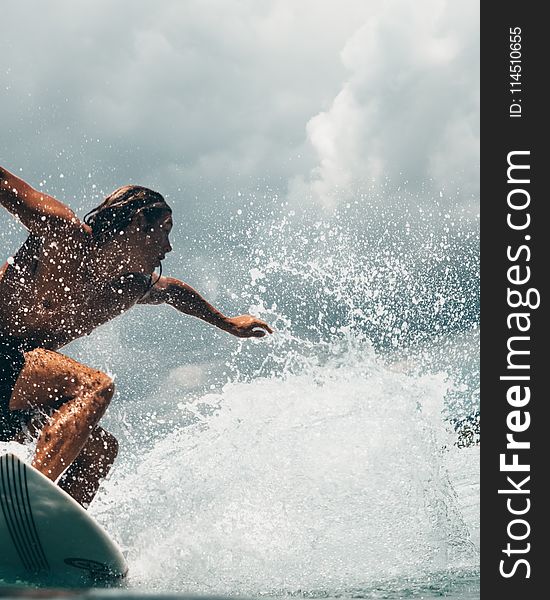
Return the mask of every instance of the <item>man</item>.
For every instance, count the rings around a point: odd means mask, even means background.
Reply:
[[[81,221],[65,204],[35,189],[0,166],[0,203],[28,229],[30,235],[17,253],[0,270],[0,441],[19,440],[25,427],[35,423],[37,414],[47,414],[40,424],[33,466],[64,489],[83,506],[88,506],[115,459],[118,448],[117,439],[97,425],[115,393],[113,382],[106,374],[81,364],[57,352],[61,347],[127,310],[137,303],[152,304],[167,303],[183,313],[195,316],[238,337],[261,337],[273,331],[264,321],[248,315],[226,318],[187,284],[173,278],[153,275],[170,249],[169,235],[172,225],[172,211],[160,194],[139,186],[125,186],[115,191]]]

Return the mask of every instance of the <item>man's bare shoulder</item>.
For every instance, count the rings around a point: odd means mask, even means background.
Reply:
[[[147,290],[137,303],[142,304],[158,305],[166,302],[169,288],[174,278],[163,276],[157,278],[153,275],[152,281],[149,280],[149,285]]]

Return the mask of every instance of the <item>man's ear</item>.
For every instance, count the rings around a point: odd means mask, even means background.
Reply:
[[[148,225],[147,220],[143,212],[138,212],[135,216],[135,223],[138,228],[143,231],[146,227]]]

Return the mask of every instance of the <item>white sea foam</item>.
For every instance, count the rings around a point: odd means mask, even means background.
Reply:
[[[198,419],[194,425],[179,428],[138,459],[119,466],[91,511],[126,548],[130,564],[130,585],[149,590],[240,593],[353,588],[391,577],[412,576],[477,563],[475,506],[465,515],[449,469],[462,451],[452,446],[456,435],[447,428],[442,415],[443,401],[450,384],[443,372],[413,377],[385,365],[368,343],[349,339],[334,346],[332,355],[324,362],[294,373],[226,385],[219,393],[205,395],[189,407]],[[476,487],[476,456],[465,452],[460,467],[462,484],[469,473]],[[475,488],[469,500],[477,498]]]
[[[413,578],[478,565],[479,517],[479,448],[457,448],[449,418],[466,418],[478,407],[478,261],[476,232],[457,230],[434,231],[431,213],[415,229],[372,211],[384,225],[350,216],[347,225],[337,214],[333,222],[257,219],[245,214],[231,221],[223,232],[211,230],[212,239],[193,240],[193,252],[202,247],[206,253],[192,273],[175,273],[203,290],[209,288],[210,276],[223,277],[220,287],[227,297],[215,300],[222,307],[259,315],[276,328],[276,334],[260,342],[247,340],[235,347],[235,338],[203,336],[206,325],[183,320],[180,314],[159,311],[153,324],[145,307],[67,349],[79,360],[117,375],[118,395],[102,423],[121,440],[121,454],[112,473],[90,511],[124,547],[130,563],[130,586],[141,591],[242,593],[247,594],[306,591],[335,594],[337,590],[368,589],[382,580]],[[145,386],[156,376],[157,392]]]
[[[33,446],[19,443],[14,441],[10,442],[0,442],[0,454],[7,453],[11,453],[17,456],[19,459],[29,463],[32,461],[33,451]]]

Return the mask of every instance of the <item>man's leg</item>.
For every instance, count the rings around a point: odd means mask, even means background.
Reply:
[[[118,453],[118,443],[115,437],[100,427],[96,427],[90,436],[81,452],[61,477],[58,483],[59,487],[63,489],[85,508],[89,506],[97,491],[101,482],[107,475]]]
[[[94,370],[58,353],[42,349],[37,349],[25,354],[25,363],[14,388],[10,402],[10,409],[24,410],[40,408],[55,409],[44,425],[39,437],[32,465],[54,482],[81,452],[106,409],[114,393],[114,386],[112,380],[102,372]],[[90,461],[99,449],[96,441],[95,452],[88,453]]]

